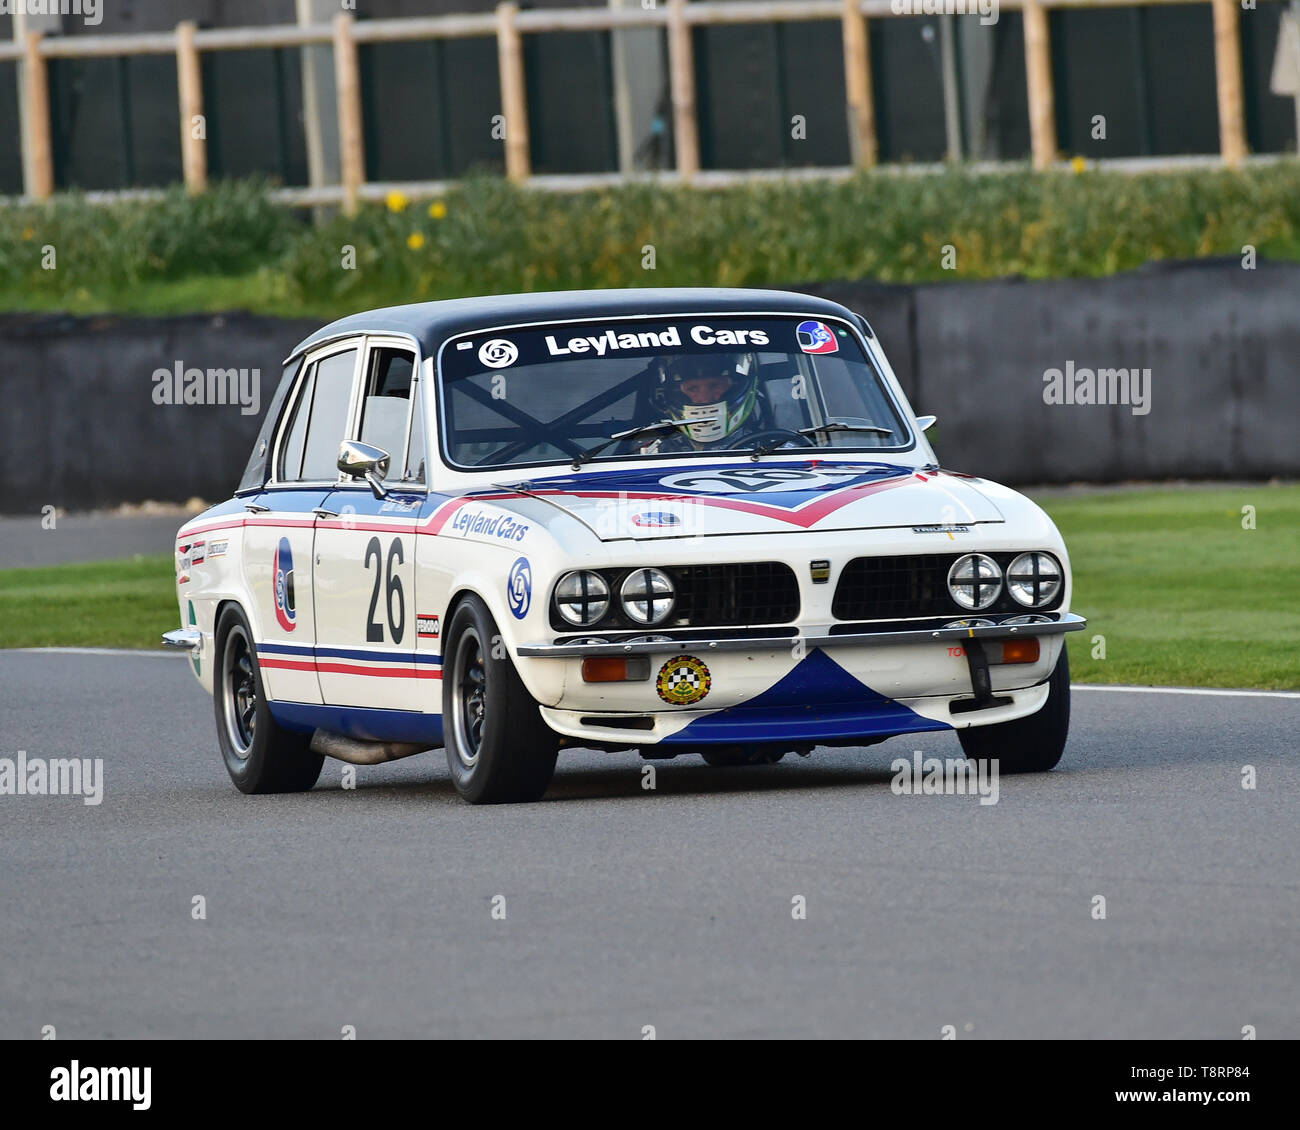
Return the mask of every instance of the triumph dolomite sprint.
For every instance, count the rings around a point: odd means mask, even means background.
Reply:
[[[349,316],[318,331],[292,351],[235,495],[185,524],[176,541],[180,627],[164,640],[187,651],[195,676],[213,696],[218,742],[233,783],[245,793],[304,790],[316,783],[325,755],[369,765],[444,746],[454,787],[470,802],[529,801],[546,792],[561,747],[638,751],[646,759],[697,753],[712,765],[747,766],[824,746],[865,746],[898,734],[955,729],[968,758],[997,758],[1002,772],[1047,771],[1059,761],[1067,737],[1070,687],[1064,634],[1085,624],[1068,610],[1072,583],[1066,549],[1052,521],[1026,497],[986,480],[940,468],[924,433],[934,418],[915,417],[868,321],[836,303],[792,293],[736,290],[634,290],[488,297],[411,305]]]

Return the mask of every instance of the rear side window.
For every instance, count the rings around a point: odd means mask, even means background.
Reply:
[[[301,367],[301,359],[296,359],[286,366],[264,420],[236,492],[239,495],[262,489],[267,480],[271,461],[271,450],[276,429],[285,410],[286,402],[295,385],[295,378]]]
[[[282,444],[276,478],[281,481],[298,481],[301,477],[302,458],[315,378],[315,366],[311,366],[306,376],[293,410],[293,415]]]

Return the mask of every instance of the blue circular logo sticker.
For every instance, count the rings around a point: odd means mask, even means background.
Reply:
[[[531,605],[531,569],[527,557],[520,557],[514,563],[508,576],[507,595],[510,610],[514,617],[522,620],[526,615]]]
[[[680,525],[680,519],[676,514],[665,512],[648,512],[635,515],[632,519],[633,524],[639,527],[654,528],[664,528]]]
[[[277,621],[286,632],[292,632],[296,626],[296,606],[294,580],[294,568],[291,547],[287,537],[282,537],[276,550],[273,566],[274,590]]]
[[[816,320],[806,320],[799,323],[796,330],[799,346],[803,352],[811,354],[826,354],[838,352],[838,343],[832,329],[824,323]]]

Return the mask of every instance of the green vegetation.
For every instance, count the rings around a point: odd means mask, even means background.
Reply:
[[[1300,558],[1300,486],[1258,485],[1230,489],[1170,488],[1038,499],[1057,523],[1070,551],[1075,583],[1073,610],[1089,618],[1087,630],[1070,636],[1071,674],[1076,682],[1235,687],[1300,690],[1300,606],[1295,599],[1296,563]],[[1245,506],[1254,507],[1254,529],[1243,528]],[[1105,658],[1093,658],[1098,634],[1105,637]]]
[[[21,647],[77,646],[158,648],[161,634],[180,626],[175,584],[175,562],[169,554],[98,563],[0,570],[0,648]]]
[[[764,182],[719,189],[690,189],[639,184],[577,193],[532,192],[486,176],[463,181],[440,200],[409,201],[399,196],[314,226],[306,213],[272,204],[264,182],[231,182],[193,199],[177,188],[160,200],[91,206],[75,194],[41,205],[0,208],[0,304],[6,309],[171,313],[239,309],[322,317],[390,303],[512,291],[656,285],[790,285],[817,280],[865,278],[904,282],[1002,277],[1101,276],[1159,259],[1239,254],[1250,243],[1265,257],[1300,260],[1300,161],[1236,171],[1194,171],[1132,175],[1112,172],[873,174],[842,180]],[[956,248],[955,270],[942,269],[943,247]],[[42,269],[43,247],[54,247],[57,269]],[[654,247],[655,270],[642,269],[647,244]],[[355,249],[355,270],[343,269],[347,247]]]
[[[1068,495],[1052,493],[1040,499],[1057,522],[1070,548],[1076,586],[1073,608],[1090,619],[1087,631],[1070,636],[1072,676],[1082,682],[1300,689],[1300,608],[1294,598],[1296,562],[1300,557],[1300,486],[1259,485],[1231,489],[1175,488]],[[0,646],[157,646],[160,633],[179,626],[172,559],[162,556],[86,565],[0,571]],[[1255,529],[1243,529],[1243,506],[1254,506]],[[1097,635],[1105,636],[1105,659],[1094,658]]]

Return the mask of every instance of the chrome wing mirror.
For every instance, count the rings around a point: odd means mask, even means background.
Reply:
[[[386,498],[389,490],[382,484],[388,473],[391,459],[390,454],[377,447],[357,441],[345,440],[340,445],[337,463],[339,471],[353,479],[364,478],[377,499]]]

